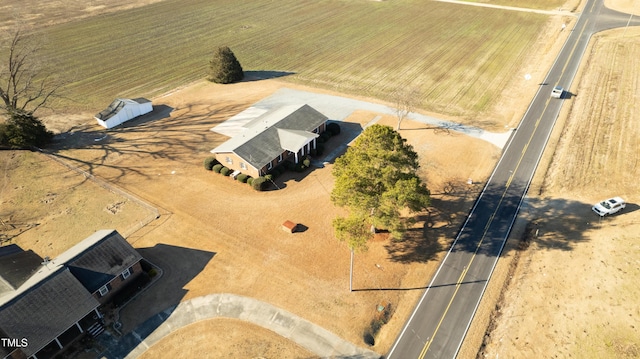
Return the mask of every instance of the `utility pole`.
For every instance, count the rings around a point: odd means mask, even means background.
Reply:
[[[351,293],[353,290],[353,266],[354,252],[353,248],[350,248],[351,252],[350,269],[350,278],[349,287]]]

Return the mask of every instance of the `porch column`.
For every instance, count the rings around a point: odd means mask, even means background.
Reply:
[[[55,340],[61,350],[63,347],[61,343],[60,343],[57,337],[53,340]]]
[[[295,162],[297,165],[298,161],[298,154],[296,151],[295,156]]]
[[[80,330],[80,333],[83,333],[84,332],[82,328],[79,324],[78,322],[75,323],[76,327]]]

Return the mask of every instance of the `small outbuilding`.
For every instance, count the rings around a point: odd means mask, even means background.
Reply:
[[[106,109],[95,115],[96,119],[100,125],[108,129],[112,128],[137,117],[148,113],[153,110],[151,101],[144,98],[136,98],[134,99],[115,99]]]

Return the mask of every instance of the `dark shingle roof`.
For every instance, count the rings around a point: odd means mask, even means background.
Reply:
[[[27,280],[39,267],[44,260],[31,250],[25,251],[15,244],[0,247],[0,295],[8,290],[15,290]]]
[[[117,232],[113,230],[103,230],[95,233],[70,249],[54,260],[59,263],[65,262],[71,271],[78,279],[90,292],[94,292],[135,263],[142,259],[141,255]]]
[[[307,138],[311,139],[318,136],[310,132],[328,120],[328,118],[307,104],[285,106],[269,111],[246,125],[247,129],[238,135],[230,139],[210,152],[217,153],[232,152],[241,157],[255,168],[260,169],[282,153],[285,149],[290,150],[285,144],[299,141],[303,132],[307,132]]]
[[[9,338],[28,338],[29,345],[21,350],[28,356],[32,355],[50,342],[55,336],[59,335],[100,305],[99,303],[67,269],[61,269],[27,291],[0,307],[0,328]]]

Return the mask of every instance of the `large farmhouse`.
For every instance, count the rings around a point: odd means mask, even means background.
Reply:
[[[108,302],[117,291],[142,273],[141,262],[142,258],[134,248],[114,230],[102,230],[96,232],[53,260],[43,259],[32,251],[24,251],[16,245],[0,247],[0,336],[11,341],[0,346],[0,358],[28,358],[39,359],[52,358],[84,333],[97,335],[103,331],[102,318],[99,307]]]
[[[271,110],[244,125],[243,131],[212,150],[218,161],[228,168],[256,177],[267,174],[271,169],[289,158],[298,163],[316,147],[316,139],[325,129],[328,118],[313,108],[305,104],[285,106]]]
[[[143,115],[152,111],[152,102],[143,98],[137,98],[133,99],[115,99],[106,109],[95,115],[95,118],[100,125],[108,129],[112,128],[132,119],[139,116]]]

